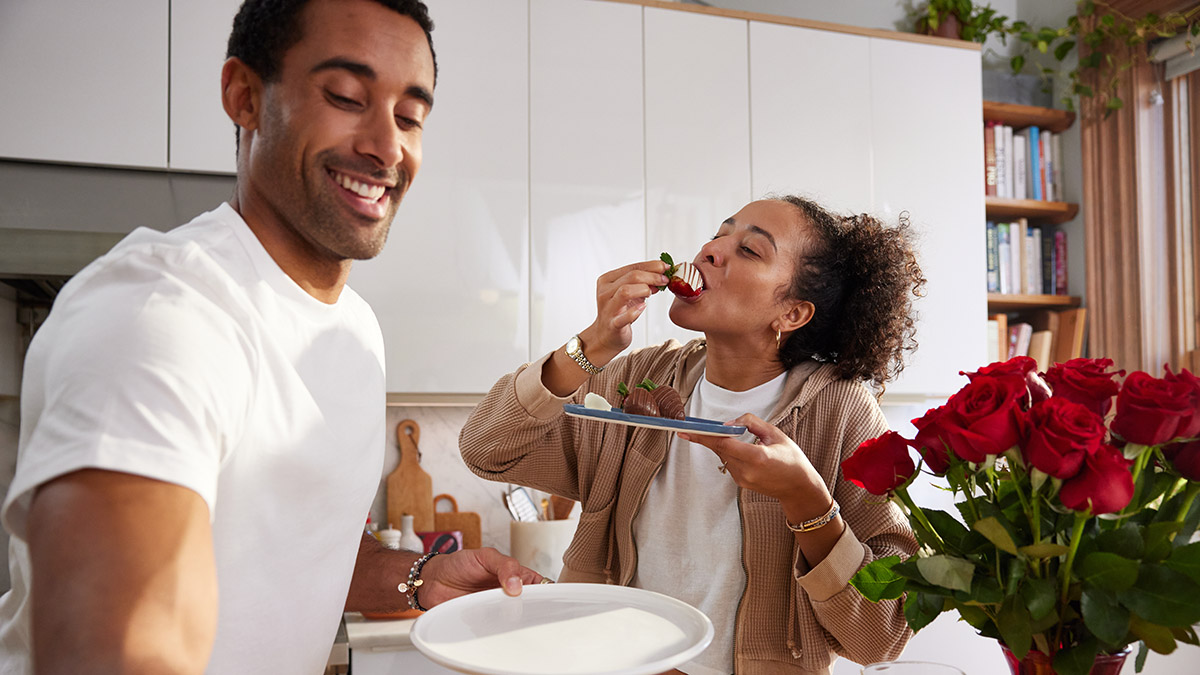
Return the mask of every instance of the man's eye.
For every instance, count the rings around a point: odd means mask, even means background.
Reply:
[[[397,122],[402,129],[422,129],[422,124],[417,120],[401,116],[396,116]]]
[[[361,104],[356,100],[331,92],[327,92],[327,97],[334,103],[342,107],[355,107],[353,108],[361,107]]]

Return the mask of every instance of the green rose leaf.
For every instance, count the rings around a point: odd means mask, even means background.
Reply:
[[[1062,649],[1055,656],[1053,662],[1054,672],[1058,675],[1087,675],[1090,671],[1096,655],[1100,650],[1100,644],[1094,639],[1090,639],[1073,646]]]
[[[1137,526],[1131,523],[1127,523],[1118,529],[1102,532],[1096,539],[1097,548],[1101,551],[1117,554],[1126,558],[1138,559],[1143,556],[1145,548],[1145,542]]]
[[[918,592],[908,594],[904,607],[905,617],[911,629],[915,632],[932,622],[945,608],[945,598],[937,595]]]
[[[1088,629],[1103,642],[1109,645],[1123,645],[1130,626],[1130,612],[1119,604],[1114,593],[1098,588],[1084,586],[1081,599],[1081,609],[1084,622]]]
[[[1070,550],[1068,546],[1047,542],[1025,546],[1018,548],[1019,553],[1031,558],[1048,558],[1066,555]]]
[[[1021,595],[1033,619],[1037,620],[1052,614],[1055,606],[1057,585],[1053,579],[1044,579],[1032,578],[1026,580],[1021,589]]]
[[[1175,549],[1166,560],[1165,564],[1168,568],[1186,575],[1194,581],[1200,584],[1200,541]]]
[[[885,600],[897,599],[903,594],[906,580],[893,572],[891,568],[902,560],[898,556],[890,556],[872,561],[861,569],[850,579],[850,583],[866,598],[873,602]]]
[[[1077,568],[1077,576],[1087,584],[1109,591],[1118,592],[1132,587],[1138,578],[1138,561],[1129,559],[1113,553],[1098,551],[1088,555],[1081,560]]]
[[[1032,641],[1031,618],[1029,613],[1023,603],[1012,597],[1008,597],[1004,602],[997,616],[996,623],[1002,637],[1003,641],[1018,659],[1024,659],[1031,646]]]
[[[944,511],[933,509],[922,509],[930,523],[944,542],[956,552],[963,552],[963,544],[970,531],[950,514]]]
[[[1200,621],[1200,587],[1185,575],[1161,565],[1142,565],[1137,581],[1132,587],[1118,593],[1118,601],[1146,621],[1166,626],[1189,626]]]
[[[1000,521],[995,517],[987,517],[976,521],[973,528],[982,534],[998,548],[1003,551],[1014,555],[1018,555],[1017,547],[1012,536]]]
[[[1177,644],[1171,629],[1145,621],[1135,615],[1130,618],[1129,630],[1150,649],[1160,654],[1170,654],[1176,649]]]
[[[935,585],[954,590],[964,591],[969,593],[971,589],[971,582],[974,572],[974,565],[965,559],[943,555],[935,555],[918,559],[917,566],[926,580]]]

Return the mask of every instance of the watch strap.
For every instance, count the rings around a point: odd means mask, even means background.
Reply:
[[[570,357],[586,372],[592,375],[600,373],[605,368],[596,366],[589,361],[583,351],[583,344],[578,335],[574,336],[578,348],[573,352],[567,352]]]

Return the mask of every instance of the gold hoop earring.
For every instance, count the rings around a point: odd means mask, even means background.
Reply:
[[[777,330],[776,336],[776,340],[777,352],[780,348],[781,344],[781,330]]]

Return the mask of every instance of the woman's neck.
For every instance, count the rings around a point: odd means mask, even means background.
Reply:
[[[724,389],[732,391],[746,391],[776,378],[786,370],[775,356],[773,339],[769,344],[748,344],[743,341],[732,343],[707,335],[706,371],[705,376],[708,381]]]

